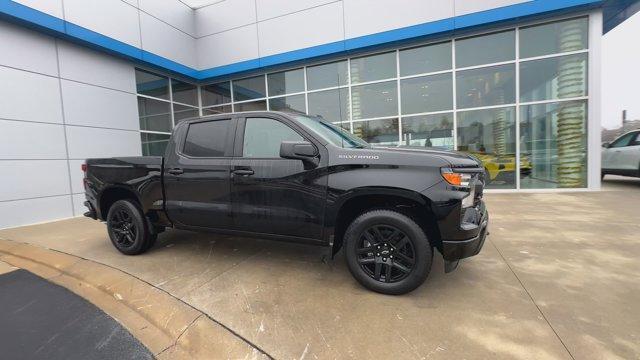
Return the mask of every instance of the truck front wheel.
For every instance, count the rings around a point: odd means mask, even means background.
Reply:
[[[432,248],[422,228],[410,217],[392,210],[372,210],[362,214],[353,221],[345,232],[344,239],[346,260],[350,271],[356,280],[368,289],[385,294],[402,294],[412,291],[423,283],[430,272],[433,254]]]
[[[128,255],[136,255],[144,252],[150,248],[155,240],[155,234],[151,234],[146,222],[147,221],[139,207],[130,200],[126,199],[117,201],[110,207],[107,217],[107,223],[108,233],[112,243],[121,253]]]

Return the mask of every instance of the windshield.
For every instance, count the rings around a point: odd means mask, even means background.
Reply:
[[[360,148],[371,147],[368,143],[356,136],[348,132],[342,128],[331,123],[319,117],[295,116],[296,120],[325,140],[333,145],[345,148]]]

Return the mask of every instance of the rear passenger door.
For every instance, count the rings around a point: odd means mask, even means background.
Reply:
[[[230,176],[231,157],[233,153],[233,146],[236,120],[230,117],[212,120],[191,121],[186,129],[182,128],[173,136],[178,136],[173,145],[176,150],[170,151],[165,163],[164,177],[165,183],[166,208],[170,219],[180,227],[217,228],[228,229],[231,225]]]
[[[258,116],[248,117],[238,120],[235,154],[232,164],[231,174],[232,200],[234,207],[234,223],[238,230],[267,234],[279,235],[316,240],[321,240],[327,182],[326,168],[306,168],[301,160],[285,159],[279,156],[280,145],[282,141],[307,141],[314,143],[302,131],[289,121],[276,117]]]

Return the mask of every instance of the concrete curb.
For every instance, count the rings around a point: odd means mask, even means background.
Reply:
[[[254,359],[269,359],[270,357],[206,315],[167,293],[129,274],[102,264],[64,253],[14,241],[0,239],[0,260],[16,267],[22,268],[69,290],[91,302],[122,324],[128,331],[149,349],[158,359],[235,359],[239,358]]]
[[[4,262],[0,261],[0,275],[2,275],[18,269]]]

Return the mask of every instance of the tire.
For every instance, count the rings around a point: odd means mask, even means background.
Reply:
[[[155,236],[150,233],[147,221],[141,210],[132,200],[118,200],[112,205],[108,212],[107,219],[107,225],[108,233],[112,243],[116,248],[120,252],[127,255],[137,255],[146,251],[153,245]]]
[[[347,264],[352,275],[360,284],[369,289],[383,294],[398,295],[408,293],[423,284],[429,273],[432,265],[433,251],[428,239],[421,227],[411,218],[398,212],[390,210],[373,210],[364,213],[357,217],[349,226],[344,234],[345,253]]]

